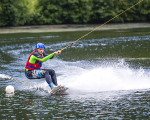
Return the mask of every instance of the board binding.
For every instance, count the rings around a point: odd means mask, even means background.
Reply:
[[[66,95],[66,93],[67,95],[66,90],[69,89],[63,86],[60,85],[55,87],[50,91],[50,95]]]

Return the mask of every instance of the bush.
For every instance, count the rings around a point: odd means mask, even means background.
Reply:
[[[96,23],[103,23],[119,14],[139,1],[140,0],[133,0],[135,1],[127,0],[76,0],[1,0],[0,3],[0,26],[9,26],[28,25],[32,25],[53,24],[77,24]],[[111,22],[119,23],[128,22],[149,22],[150,20],[150,0],[143,0],[145,1],[136,6],[112,21]]]

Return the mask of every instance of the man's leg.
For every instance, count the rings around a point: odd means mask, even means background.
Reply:
[[[52,82],[51,76],[49,75],[49,71],[46,70],[45,75],[46,82],[49,84],[53,83]]]
[[[41,69],[45,71],[45,77],[46,81],[52,89],[54,87],[57,86],[57,81],[55,71],[51,69]]]
[[[50,69],[48,69],[49,73],[49,74],[51,77],[53,83],[57,86],[58,85],[57,82],[56,74],[54,70]]]
[[[28,79],[39,79],[43,76],[42,75],[40,70],[30,70],[26,71],[25,69],[25,74]]]
[[[45,78],[47,83],[48,83],[51,88],[51,89],[56,86],[57,86],[57,81],[55,71],[51,69],[43,69],[39,70],[33,70],[25,71],[25,74],[28,79],[36,79]]]

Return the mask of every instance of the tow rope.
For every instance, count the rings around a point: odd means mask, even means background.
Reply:
[[[101,25],[95,28],[81,37],[76,40],[68,45],[61,49],[60,51],[62,51],[72,45],[76,42],[80,40],[90,34],[103,26],[111,21],[115,19],[121,15],[128,11],[132,8],[136,6],[145,0],[140,0],[140,1],[130,7],[117,15],[104,23]]]

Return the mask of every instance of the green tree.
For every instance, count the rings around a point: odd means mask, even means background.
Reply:
[[[42,6],[41,9],[40,13],[43,20],[42,20],[44,24],[55,24],[62,23],[61,15],[62,11],[62,9],[60,5],[59,5],[61,1],[57,0],[40,0],[40,4],[38,5]]]
[[[36,13],[36,7],[38,3],[38,0],[31,0],[33,1],[27,0],[1,0],[0,3],[1,8],[0,13],[1,18],[0,22],[0,26],[14,26],[21,25],[30,24],[30,22],[33,18],[35,13]]]
[[[66,4],[61,4],[63,8],[62,17],[64,19],[64,23],[86,23],[90,21],[90,17],[92,13],[92,5],[91,7],[92,1],[90,0],[67,0],[67,2],[63,2]]]
[[[0,13],[0,18],[1,16],[0,22],[0,26],[2,26],[11,25],[9,26],[13,25],[9,22],[13,20],[12,16],[11,18],[11,14],[15,13],[14,12],[13,9],[11,12],[12,4],[11,6],[11,1],[7,0],[1,0],[0,3],[1,8]]]
[[[70,24],[74,23],[76,24],[81,23],[79,24],[90,23],[103,23],[114,17],[125,10],[132,6],[134,4],[138,2],[140,0],[133,0],[135,1],[127,0],[0,0],[0,26],[16,26],[20,25],[51,24]],[[112,21],[110,22],[116,22],[114,23],[123,22],[149,22],[150,20],[150,0],[144,0],[144,1],[123,14]]]

